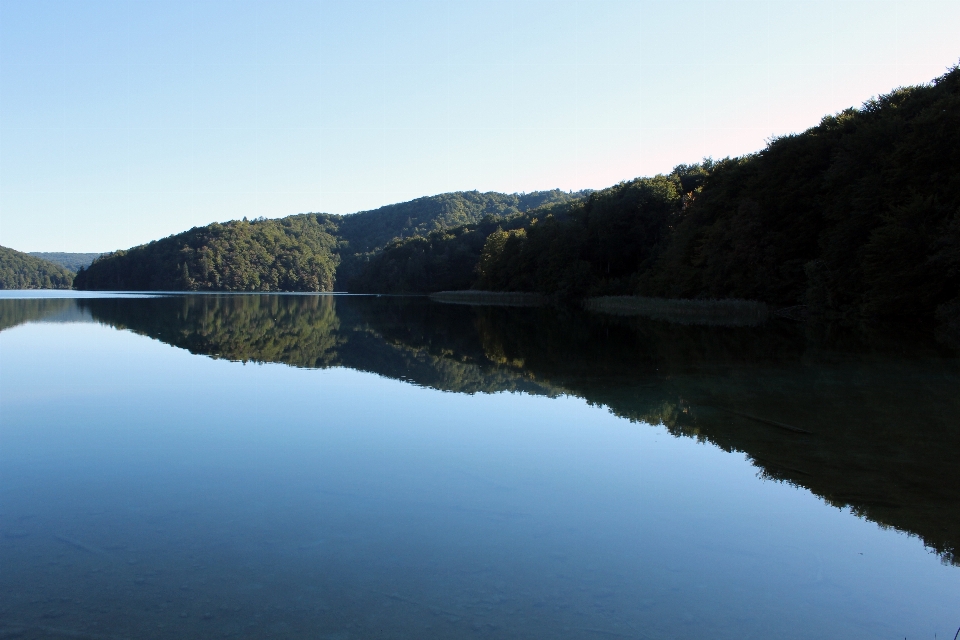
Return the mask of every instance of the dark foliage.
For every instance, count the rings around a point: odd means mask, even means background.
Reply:
[[[235,221],[223,224],[215,223],[130,249],[103,255],[95,260],[88,269],[78,272],[74,285],[79,289],[108,290],[251,291],[332,291],[336,266],[334,227],[325,216],[305,214],[276,220]]]
[[[932,319],[938,307],[957,297],[960,284],[960,70],[954,69],[928,86],[901,89],[826,119],[805,133],[776,139],[757,155],[721,162],[714,166],[692,205],[685,212],[661,260],[641,282],[644,293],[677,297],[744,297],[785,305],[808,303],[819,313],[848,319],[873,318]]]
[[[337,221],[341,241],[340,250],[342,261],[337,273],[337,290],[353,290],[355,282],[372,283],[372,277],[367,275],[357,280],[369,261],[375,258],[383,247],[412,238],[422,238],[447,229],[479,223],[483,219],[493,217],[509,217],[541,206],[574,201],[587,195],[589,191],[570,193],[558,190],[521,194],[483,193],[475,191],[440,194],[345,216],[330,216]],[[384,280],[382,291],[403,289],[406,282],[415,283],[421,280],[387,267],[387,274],[397,276],[400,280]],[[423,249],[409,248],[410,256],[418,256]],[[450,253],[451,258],[459,259],[460,253]],[[411,273],[418,270],[420,266],[411,266]],[[378,266],[373,271],[383,268]]]
[[[469,227],[463,226],[450,231],[435,231],[426,237],[418,236],[404,240],[395,240],[389,244],[365,266],[359,275],[351,279],[346,288],[354,292],[400,293],[469,289],[475,278],[474,272],[478,257],[486,236],[474,226]]]
[[[506,216],[527,211],[545,205],[574,200],[582,197],[589,192],[570,193],[558,190],[523,194],[506,194],[494,192],[457,192],[419,198],[408,202],[385,206],[375,210],[362,212],[340,217],[339,232],[354,253],[364,253],[381,247],[396,238],[401,239],[417,235],[422,236],[434,231],[475,223],[488,216]]]
[[[593,194],[585,200],[563,208],[543,209],[529,213],[533,218],[523,228],[498,230],[488,237],[479,260],[477,287],[485,290],[533,291],[577,297],[589,294],[633,293],[638,275],[648,269],[658,255],[670,224],[680,214],[683,204],[681,178],[687,173],[702,173],[703,168],[682,167],[669,176],[636,179]]]
[[[635,294],[673,298],[740,298],[764,301],[774,306],[808,305],[814,313],[847,321],[890,319],[929,322],[939,313],[942,322],[957,325],[960,287],[960,70],[954,69],[929,85],[898,90],[837,115],[800,134],[775,139],[760,153],[739,158],[678,167],[669,175],[626,182],[564,207],[529,211],[521,225],[489,231],[477,260],[477,276],[470,286],[485,290],[534,291],[576,298],[589,295]],[[464,254],[451,251],[447,245],[468,237],[471,252],[484,228],[476,226],[439,236],[396,243],[371,261],[360,281],[366,291],[427,291],[448,283],[415,274],[443,272],[442,256],[457,255],[454,282],[465,283]]]
[[[574,201],[588,192],[571,193],[555,190],[525,194],[461,192],[436,195],[346,216],[323,214],[303,214],[275,220],[237,221],[201,227],[132,249],[102,255],[78,275],[76,288],[108,290],[331,291],[336,284],[341,290],[382,247],[390,242],[479,221],[488,216],[509,216],[549,203]]]
[[[517,213],[504,217],[497,215],[486,216],[479,223],[431,232],[426,237],[418,235],[405,239],[396,239],[370,258],[359,273],[346,283],[348,290],[355,292],[380,293],[403,293],[469,289],[476,280],[481,252],[488,237],[499,229],[518,229],[531,222],[529,216]]]
[[[681,189],[694,185],[706,175],[707,168],[698,165],[678,167],[671,175],[637,179],[592,194],[581,200],[545,205],[524,214],[488,217],[479,223],[391,243],[369,261],[360,275],[349,282],[351,290],[371,292],[422,292],[470,288],[504,291],[535,291],[576,297],[590,292],[631,293],[636,287],[638,275],[653,262],[672,221],[676,219],[686,202]]]
[[[55,263],[4,247],[0,247],[0,289],[69,289],[73,283],[74,273]]]

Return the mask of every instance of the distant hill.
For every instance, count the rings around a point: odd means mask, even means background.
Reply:
[[[29,255],[58,264],[73,272],[79,271],[79,269],[88,267],[101,253],[80,253],[58,252],[29,252]]]
[[[70,289],[75,275],[72,272],[58,264],[4,247],[0,247],[0,289]]]
[[[476,222],[484,218],[512,216],[544,204],[575,201],[590,192],[571,193],[556,190],[522,194],[462,192],[442,194],[349,215],[302,214],[274,220],[259,219],[210,224],[130,249],[101,255],[85,268],[79,267],[75,286],[80,289],[121,290],[318,291],[342,290],[366,262],[391,240],[427,234],[434,230]]]

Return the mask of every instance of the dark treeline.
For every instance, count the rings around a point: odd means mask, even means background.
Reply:
[[[46,260],[4,247],[0,247],[0,289],[70,289],[73,283],[75,274],[62,266]]]
[[[670,175],[629,181],[561,207],[528,212],[523,219],[497,220],[389,244],[354,280],[357,289],[368,291],[429,291],[447,287],[540,292],[575,298],[596,295],[638,295],[677,298],[739,298],[759,300],[777,306],[807,305],[822,316],[850,319],[892,318],[929,321],[939,312],[942,322],[960,322],[960,84],[960,72],[956,68],[929,85],[902,89],[841,113],[800,134],[780,137],[754,155],[676,168]]]
[[[393,239],[427,234],[435,230],[475,222],[487,216],[511,216],[547,203],[573,201],[586,193],[568,193],[557,190],[526,194],[460,192],[428,197],[345,216],[322,214],[303,214],[275,220],[258,219],[211,224],[130,249],[100,256],[88,267],[78,272],[76,287],[80,289],[107,290],[206,291],[330,291],[354,276],[381,247]]]
[[[960,487],[953,458],[942,453],[960,448],[956,426],[960,416],[960,373],[955,355],[926,339],[905,349],[904,337],[821,329],[783,321],[756,328],[728,328],[673,325],[648,320],[589,314],[574,307],[503,308],[440,304],[424,298],[301,296],[209,296],[138,299],[94,299],[70,301],[84,312],[71,314],[152,337],[199,354],[232,360],[281,363],[301,367],[344,366],[442,390],[470,393],[520,390],[543,395],[573,394],[629,420],[663,425],[674,435],[708,441],[726,450],[745,452],[764,476],[806,488],[832,505],[850,507],[856,514],[918,536],[947,561],[956,562],[960,538]],[[30,301],[2,300],[8,325],[33,318],[70,315],[63,309],[40,309]]]

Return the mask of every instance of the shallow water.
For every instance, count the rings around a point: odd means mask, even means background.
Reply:
[[[45,638],[935,638],[951,638],[960,624],[960,464],[960,368],[955,352],[923,339],[846,336],[785,323],[738,329],[684,327],[550,309],[465,307],[415,298],[332,296],[187,296],[0,299],[0,637]]]

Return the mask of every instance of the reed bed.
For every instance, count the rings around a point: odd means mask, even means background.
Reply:
[[[757,326],[765,322],[769,316],[767,305],[761,302],[737,299],[701,300],[656,298],[629,296],[605,296],[590,298],[584,301],[584,307],[590,311],[625,316],[641,316],[673,323],[688,325],[731,326]]]
[[[444,291],[431,294],[430,298],[439,302],[456,304],[524,307],[541,306],[547,302],[547,298],[543,294],[523,292],[505,292],[470,290],[463,290],[459,291]]]

